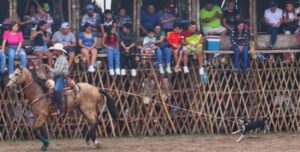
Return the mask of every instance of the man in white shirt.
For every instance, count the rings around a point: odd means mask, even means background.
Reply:
[[[276,42],[277,38],[277,34],[280,28],[282,22],[283,12],[280,8],[277,8],[277,3],[273,0],[270,3],[270,8],[266,9],[264,15],[266,24],[268,27],[268,32],[270,33],[271,41],[269,47],[270,49],[274,49],[273,48]]]

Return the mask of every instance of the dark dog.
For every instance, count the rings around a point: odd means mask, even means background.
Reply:
[[[257,120],[253,122],[248,121],[250,120],[243,118],[245,119],[239,119],[240,124],[242,125],[242,129],[236,131],[231,134],[236,134],[240,132],[242,132],[241,136],[235,141],[237,142],[241,142],[244,137],[246,133],[252,130],[261,129],[259,130],[264,130],[264,132],[265,134],[268,129],[269,131],[269,128],[267,124],[267,120],[269,120],[268,116],[267,118],[266,116],[265,118]]]

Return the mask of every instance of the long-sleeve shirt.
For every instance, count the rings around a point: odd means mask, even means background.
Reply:
[[[241,46],[248,46],[249,44],[249,40],[250,36],[248,35],[250,35],[248,31],[246,30],[241,30],[243,31],[237,30],[238,31],[234,30],[236,31],[232,31],[231,40],[232,47]]]
[[[67,59],[64,55],[59,55],[61,56],[58,56],[54,65],[54,67],[53,72],[52,70],[54,76],[66,76],[68,75],[68,71],[69,67]]]

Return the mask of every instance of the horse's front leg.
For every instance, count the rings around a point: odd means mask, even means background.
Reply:
[[[33,132],[34,130],[35,137],[43,143],[43,146],[41,147],[41,151],[47,151],[47,149],[49,145],[49,141],[46,136],[43,136],[42,131],[42,129],[41,129],[46,120],[46,117],[42,115],[39,115],[36,119],[34,123]]]

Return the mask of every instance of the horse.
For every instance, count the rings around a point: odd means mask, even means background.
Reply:
[[[50,94],[43,91],[43,87],[38,83],[37,78],[34,78],[32,74],[28,69],[20,67],[16,69],[7,84],[7,88],[8,87],[20,86],[24,92],[24,94],[28,101],[28,103],[31,107],[31,111],[35,117],[33,128],[34,134],[37,139],[42,142],[41,150],[46,152],[50,142],[44,132],[43,134],[42,128],[46,121],[50,116],[50,111],[52,103]],[[77,107],[81,113],[85,116],[91,126],[87,134],[86,139],[87,145],[91,140],[95,143],[96,147],[99,147],[99,142],[96,136],[96,129],[99,123],[97,112],[97,108],[99,104],[103,105],[104,99],[101,94],[105,96],[107,100],[107,104],[108,110],[114,120],[118,120],[118,114],[114,99],[110,95],[104,91],[87,83],[77,83],[77,91],[72,91],[65,94],[65,103],[66,113],[68,113]],[[43,70],[50,71],[46,66],[40,66],[44,68]],[[39,73],[40,76],[44,74]]]

